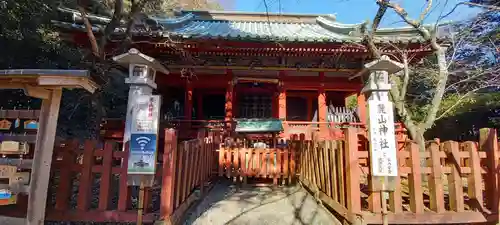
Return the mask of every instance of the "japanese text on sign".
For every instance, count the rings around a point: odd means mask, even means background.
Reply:
[[[137,97],[132,113],[132,120],[129,144],[130,149],[127,174],[145,175],[154,175],[156,168],[157,142],[160,101],[160,96],[154,95],[145,95]]]
[[[395,142],[394,121],[392,102],[387,101],[373,100],[368,100],[369,112],[369,131],[370,141],[371,171],[373,176],[398,176],[397,169],[398,169],[397,162],[397,154]]]

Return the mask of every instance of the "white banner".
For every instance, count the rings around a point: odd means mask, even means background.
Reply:
[[[160,96],[156,95],[143,95],[137,97],[136,100],[135,105],[132,109],[132,122],[131,133],[152,133],[157,134],[158,130],[159,109],[160,105]]]
[[[369,130],[371,170],[372,176],[398,176],[397,151],[396,149],[395,128],[392,102],[388,101],[372,100],[368,100],[369,116]]]
[[[157,153],[159,121],[160,96],[156,95],[142,95],[135,98],[134,106],[131,109],[131,121],[129,143],[129,151],[128,174],[154,175],[156,167],[156,157]]]

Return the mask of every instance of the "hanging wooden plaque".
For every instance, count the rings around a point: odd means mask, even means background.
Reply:
[[[17,184],[24,185],[28,185],[30,180],[30,173],[28,172],[16,172],[10,176],[9,179],[9,185],[11,186]]]
[[[0,178],[6,179],[4,178],[10,179],[17,171],[17,167],[13,166],[4,165],[0,165]]]
[[[0,130],[10,130],[12,124],[13,123],[8,120],[4,119],[0,121]]]
[[[24,142],[21,143],[16,141],[2,141],[0,145],[0,154],[27,154],[29,150],[29,144]]]

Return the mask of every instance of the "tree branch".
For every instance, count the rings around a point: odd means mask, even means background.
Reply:
[[[395,81],[396,77],[392,75],[391,79],[393,84],[393,88],[391,88],[390,93],[392,99],[394,103],[394,107],[395,107],[405,126],[407,128],[410,135],[414,140],[418,137],[417,133],[419,128],[413,121],[411,117],[411,113],[410,109],[406,108],[405,104],[404,99],[400,98],[401,94],[399,92],[397,85],[398,82]]]
[[[409,65],[408,58],[406,53],[404,53],[402,54],[404,67],[403,74],[404,72],[403,80],[401,88],[400,99],[404,100],[407,93],[410,78],[409,71]]]
[[[374,37],[377,30],[381,21],[387,10],[387,6],[383,4],[377,3],[379,6],[377,13],[374,18],[373,21],[371,29],[367,35],[366,36],[366,32],[365,32],[365,36],[364,38],[367,45],[368,49],[371,53],[375,59],[381,58],[381,54],[379,49],[377,47],[374,42]],[[366,31],[366,27],[367,23],[366,21],[362,26],[362,30]],[[389,0],[377,0],[384,2]]]
[[[424,121],[425,121],[421,126],[422,129],[425,130],[429,129],[434,123],[436,119],[436,115],[440,107],[441,102],[444,95],[449,74],[447,68],[446,58],[445,53],[445,49],[440,47],[435,53],[438,61],[439,72],[438,77],[438,82],[436,86],[434,95],[431,102],[431,107]]]
[[[88,17],[87,13],[85,9],[85,5],[82,0],[79,0],[78,3],[78,9],[80,13],[85,26],[85,29],[91,45],[92,53],[95,56],[93,57],[99,58],[99,48],[97,44],[97,41],[92,29],[92,26],[88,18]]]
[[[464,79],[458,81],[447,86],[446,91],[448,91],[452,88],[456,87],[457,85],[461,84],[474,80],[483,76],[484,76],[500,72],[500,67],[495,67],[497,68],[493,68],[490,70],[486,70],[482,72]]]
[[[484,87],[480,87],[482,88],[477,88],[470,91],[465,94],[458,99],[453,105],[449,107],[440,115],[435,119],[438,120],[442,118],[447,115],[450,111],[457,107],[465,98],[481,89],[486,88]]]
[[[491,5],[487,5],[476,3],[471,2],[467,1],[463,1],[465,2],[460,2],[456,4],[452,10],[443,16],[439,18],[441,19],[444,18],[448,16],[454,12],[458,6],[463,5],[468,5],[470,6],[483,8],[489,10],[496,11],[500,11],[500,7],[498,6]]]
[[[132,0],[131,3],[131,9],[129,14],[128,17],[125,34],[125,39],[123,40],[121,46],[116,50],[123,51],[132,43],[132,38],[131,34],[133,26],[140,13],[141,13],[146,4],[155,0],[145,0],[137,2],[136,0]]]
[[[429,30],[422,26],[422,21],[419,21],[411,19],[408,15],[407,11],[398,4],[396,3],[391,3],[390,1],[384,0],[378,0],[376,1],[380,4],[386,5],[387,7],[391,8],[408,24],[416,29],[426,41],[430,41],[431,47],[434,51],[438,51],[440,49],[440,45],[437,43],[436,36],[432,34]]]
[[[123,4],[123,0],[115,0],[114,9],[114,11],[112,17],[110,21],[106,26],[104,30],[103,34],[100,40],[100,55],[104,60],[105,56],[105,48],[108,39],[114,31],[116,27],[118,27],[123,16],[124,7]]]
[[[429,12],[432,7],[433,1],[434,0],[427,0],[427,5],[423,12],[420,15],[419,20],[419,22],[421,25],[423,21]]]

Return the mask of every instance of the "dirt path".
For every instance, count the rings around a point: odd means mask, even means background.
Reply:
[[[320,205],[318,205],[314,198],[305,190],[299,186],[271,188],[267,187],[256,187],[239,189],[227,182],[219,182],[211,191],[208,195],[196,208],[192,209],[190,213],[187,217],[184,225],[263,225],[267,224],[280,225],[304,225],[308,224],[321,225],[336,225],[341,223]]]

